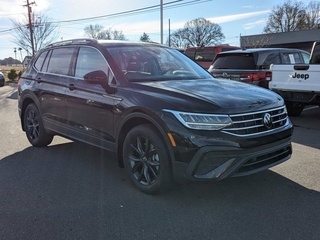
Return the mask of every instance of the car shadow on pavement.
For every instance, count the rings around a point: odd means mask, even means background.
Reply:
[[[317,239],[320,235],[320,192],[308,189],[270,170],[246,177],[226,179],[220,182],[200,182],[184,184],[176,184],[171,191],[156,196],[144,194],[135,189],[127,179],[124,170],[119,168],[115,157],[109,152],[78,142],[68,143],[41,148],[30,147],[6,157],[0,161],[0,211],[1,239],[31,239],[35,236],[39,239]]]
[[[7,98],[16,100],[17,98],[18,100],[18,93],[19,92],[15,91],[8,97]]]
[[[320,149],[320,133],[319,135],[320,130],[310,129],[302,128],[304,127],[295,126],[294,131],[292,137],[292,143],[295,143],[307,146],[312,148],[319,149]]]

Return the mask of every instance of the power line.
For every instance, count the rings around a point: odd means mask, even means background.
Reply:
[[[70,20],[54,21],[51,23],[69,23],[83,21],[96,19],[103,18],[113,18],[126,16],[135,15],[146,13],[148,12],[159,11],[159,9],[160,5],[154,5],[152,6],[146,7],[127,11],[116,13],[92,17],[75,19]],[[208,2],[213,0],[193,0],[186,2],[182,2],[185,0],[175,0],[177,1],[173,1],[166,3],[164,3],[164,9],[169,9],[186,6],[191,5],[198,3]]]
[[[125,15],[129,15],[133,13],[142,13],[150,9],[158,8],[161,5],[155,5],[147,7],[132,10],[116,13],[104,15],[92,17],[69,20],[57,21],[51,22],[54,23],[65,23],[83,21],[97,19],[102,18],[119,17]],[[175,1],[169,2],[163,5],[167,5],[182,1],[184,0],[177,0]]]
[[[89,20],[105,18],[115,18],[119,17],[136,15],[150,12],[159,11],[160,4],[156,5],[154,5],[147,7],[116,13],[104,15],[85,18],[74,19],[70,20],[54,21],[48,22],[50,23],[57,24],[62,23],[64,24],[69,23],[74,24],[81,21],[85,21]],[[166,3],[164,3],[164,9],[171,9],[192,5],[211,1],[213,0],[190,0],[186,2],[183,1],[185,0],[177,0]],[[0,31],[0,33],[4,33],[12,31],[19,28],[19,27],[9,29]]]
[[[5,30],[0,31],[0,33],[4,33],[12,31],[19,28],[20,27],[16,27],[14,28],[13,28]]]

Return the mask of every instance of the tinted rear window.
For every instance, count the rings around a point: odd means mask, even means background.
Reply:
[[[54,49],[49,62],[48,71],[49,73],[65,75],[69,75],[69,71],[72,58],[75,48],[63,48],[59,49]]]
[[[214,58],[216,54],[215,53],[214,49],[198,49],[200,50],[196,50],[195,55],[195,60],[198,61],[212,61]]]
[[[246,53],[244,54],[227,54],[218,56],[215,60],[213,64],[213,68],[216,69],[255,69],[255,65],[253,55],[251,54]]]
[[[193,60],[194,58],[195,51],[193,50],[187,50],[189,51],[185,51],[184,54]]]

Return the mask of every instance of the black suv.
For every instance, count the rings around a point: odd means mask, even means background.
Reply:
[[[171,186],[173,181],[194,180],[220,180],[230,176],[241,176],[261,171],[289,159],[292,152],[291,142],[292,128],[283,99],[271,91],[242,83],[215,79],[203,68],[175,49],[152,43],[136,43],[124,41],[98,41],[90,39],[77,39],[52,44],[39,51],[19,80],[18,89],[18,106],[22,128],[32,146],[43,147],[51,143],[54,135],[59,135],[74,140],[78,140],[116,153],[120,166],[124,167],[132,183],[143,192],[154,193],[164,190]]]
[[[310,54],[304,50],[284,48],[254,48],[252,49],[233,50],[226,52],[222,52],[217,55],[216,56],[208,70],[214,77],[235,80],[260,86],[265,88],[269,88],[269,82],[272,77],[269,71],[271,64],[286,64],[309,63]]]
[[[0,74],[0,87],[3,87],[5,84],[5,78],[3,73],[1,71]]]

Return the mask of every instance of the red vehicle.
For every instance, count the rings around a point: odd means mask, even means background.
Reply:
[[[242,48],[235,46],[231,46],[227,44],[223,45],[210,46],[200,47],[190,47],[185,50],[184,54],[196,62],[204,68],[207,69],[209,68],[214,58],[218,53],[227,51],[231,50],[240,49]]]

